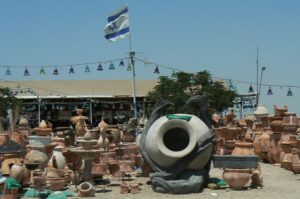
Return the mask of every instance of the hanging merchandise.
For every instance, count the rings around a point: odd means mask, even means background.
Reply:
[[[43,67],[42,66],[39,72],[40,75],[45,75],[45,71]]]
[[[58,68],[57,70],[56,66],[53,72],[53,75],[59,75]]]
[[[158,66],[156,66],[154,72],[152,73],[156,74],[160,74],[160,72]]]
[[[100,62],[97,68],[98,71],[103,71],[103,68]]]
[[[119,64],[119,66],[124,66],[125,65],[123,60],[121,60]]]
[[[5,75],[11,75],[11,71],[9,66],[8,65]]]
[[[24,73],[24,76],[30,76],[29,72],[26,66]]]
[[[268,90],[267,95],[273,95],[273,93],[271,87],[269,86]]]
[[[109,70],[114,70],[115,68],[114,64],[113,63],[112,61],[109,66]]]
[[[293,96],[293,94],[291,88],[289,88],[288,91],[287,96]]]
[[[128,63],[127,71],[131,71],[132,69],[131,65],[132,64]]]
[[[253,86],[252,88],[252,84],[250,84],[249,88],[248,93],[253,93],[254,91]]]
[[[85,68],[84,72],[89,73],[90,71],[88,64]]]
[[[72,67],[74,66],[70,66],[69,73],[70,74],[74,74],[75,72],[74,68]]]

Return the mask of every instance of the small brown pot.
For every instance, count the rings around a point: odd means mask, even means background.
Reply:
[[[251,177],[251,170],[249,169],[224,169],[223,176],[223,178],[227,184],[228,184],[230,188],[234,189],[239,190],[243,189],[244,187],[249,181]]]
[[[130,186],[130,193],[135,194],[141,193],[140,192],[140,188],[138,183],[131,183]]]
[[[50,183],[50,189],[54,191],[59,191],[63,190],[66,184],[65,178],[48,178],[48,180]]]
[[[94,195],[94,191],[95,193],[94,187],[88,182],[84,182],[80,184],[80,186],[79,184],[77,188],[78,190],[78,196],[81,197],[93,197]]]
[[[124,182],[123,181],[120,185],[120,192],[121,194],[125,194],[130,192],[130,188],[128,183]]]

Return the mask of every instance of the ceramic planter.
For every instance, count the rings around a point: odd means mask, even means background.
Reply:
[[[48,180],[50,184],[50,189],[53,191],[59,191],[63,190],[66,184],[65,178],[48,178]]]
[[[251,177],[251,170],[249,169],[224,169],[223,176],[223,178],[227,184],[228,184],[230,188],[234,189],[239,190],[243,189],[244,187],[249,181]]]
[[[235,147],[233,151],[232,150],[232,155],[255,155],[254,148],[253,149],[253,144],[248,142],[238,141],[235,142]]]
[[[87,182],[84,182],[77,186],[78,194],[78,196],[83,197],[92,197],[94,196],[94,192],[95,192],[94,188],[91,183]]]

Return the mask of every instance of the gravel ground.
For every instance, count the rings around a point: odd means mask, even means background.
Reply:
[[[116,185],[121,181],[118,179],[111,180],[114,185],[110,186],[105,186],[105,193],[104,190],[104,186],[100,185],[96,185],[96,197],[92,198],[111,199],[124,199],[128,198],[133,199],[141,199],[139,198],[148,199],[160,198],[185,199],[183,198],[193,199],[206,198],[204,199],[216,198],[229,199],[233,198],[242,199],[247,199],[251,198],[260,199],[272,199],[270,198],[291,199],[300,198],[300,175],[296,175],[289,171],[283,169],[277,166],[266,164],[261,163],[262,170],[263,174],[263,182],[264,186],[259,189],[253,189],[247,188],[243,190],[238,191],[228,188],[213,190],[206,188],[201,193],[197,193],[180,195],[165,194],[157,193],[152,190],[150,185],[146,184],[149,178],[139,177],[134,180],[141,184],[141,190],[139,194],[120,194],[120,187]],[[210,176],[220,178],[222,177],[222,169],[218,169],[212,168],[210,172]]]

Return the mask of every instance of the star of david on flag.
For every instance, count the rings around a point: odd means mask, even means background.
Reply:
[[[112,42],[116,41],[120,39],[126,38],[130,34],[129,29],[129,20],[128,7],[127,5],[125,6],[113,14],[108,17],[108,21],[109,23],[105,26],[104,30],[105,34],[105,38]]]

